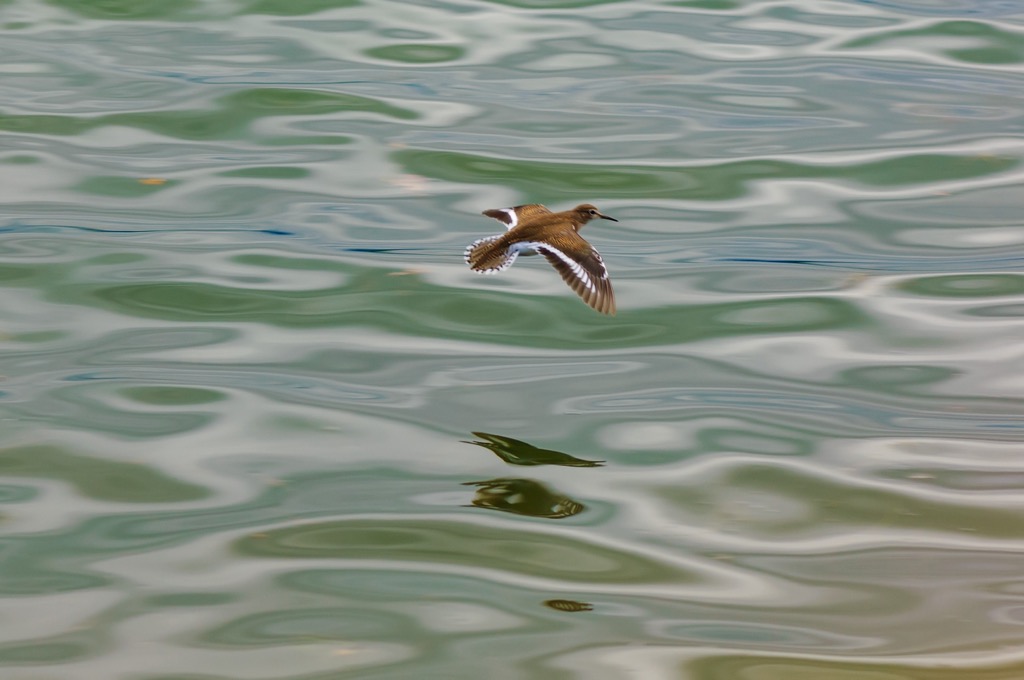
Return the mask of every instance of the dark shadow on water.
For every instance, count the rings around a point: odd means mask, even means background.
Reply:
[[[504,436],[475,431],[471,434],[484,441],[473,441],[463,440],[464,443],[469,443],[489,449],[505,462],[511,465],[526,466],[554,465],[572,467],[596,467],[603,466],[604,461],[600,461],[581,459],[562,452],[538,448],[519,440]]]
[[[514,478],[499,478],[497,479],[464,483],[464,485],[477,487],[471,506],[545,519],[561,519],[573,516],[585,510],[584,505],[549,489],[544,485],[533,480]]]

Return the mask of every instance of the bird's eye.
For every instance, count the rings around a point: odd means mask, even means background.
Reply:
[[[597,215],[597,211],[593,209],[592,209],[588,212],[593,215]]]

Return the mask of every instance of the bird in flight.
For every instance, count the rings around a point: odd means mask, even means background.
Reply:
[[[597,218],[618,222],[615,218],[603,214],[592,204],[581,204],[570,210],[555,213],[539,203],[487,210],[481,214],[497,219],[509,229],[505,233],[476,240],[467,247],[464,257],[471,268],[479,273],[492,274],[503,271],[511,266],[520,254],[542,254],[559,273],[563,279],[590,307],[603,314],[615,314],[615,300],[607,269],[598,251],[579,235],[579,230],[591,220]]]

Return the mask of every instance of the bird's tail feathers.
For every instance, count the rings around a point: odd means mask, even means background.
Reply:
[[[491,274],[503,271],[511,266],[516,259],[518,252],[498,242],[502,239],[504,235],[497,235],[479,239],[470,244],[466,249],[464,256],[466,262],[474,270],[480,273]]]

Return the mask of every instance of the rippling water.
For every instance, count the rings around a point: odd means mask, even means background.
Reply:
[[[657,678],[772,680],[1017,680],[1024,676],[1024,419],[1024,201],[1024,12],[1016,0],[618,2],[610,0],[288,1],[17,0],[0,4],[0,162],[2,295],[0,673],[4,679]],[[465,243],[501,229],[480,210],[533,201],[561,209],[590,200],[621,221],[586,227],[612,272],[620,314],[608,319],[585,307],[537,257],[495,277],[478,277],[461,262]]]

